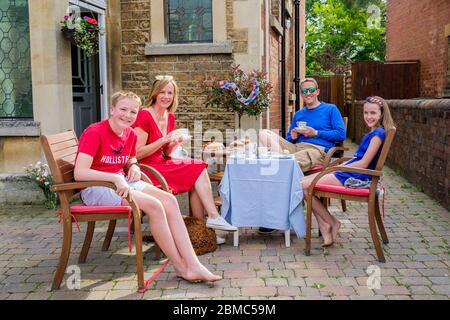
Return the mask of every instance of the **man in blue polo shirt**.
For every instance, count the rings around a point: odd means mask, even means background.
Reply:
[[[291,123],[290,127],[285,140],[270,130],[262,130],[259,135],[261,143],[274,151],[282,153],[285,150],[294,155],[300,165],[303,172],[307,171],[313,166],[322,164],[327,151],[334,146],[336,142],[345,140],[346,134],[345,126],[341,115],[338,109],[335,105],[319,101],[318,97],[320,90],[315,79],[311,78],[307,78],[301,81],[301,94],[305,103],[305,107],[296,112]]]

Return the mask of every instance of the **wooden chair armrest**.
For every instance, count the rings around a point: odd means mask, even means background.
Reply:
[[[330,166],[336,166],[345,162],[354,158],[350,157],[341,157],[343,158],[339,158],[333,161],[328,165]]]
[[[166,180],[161,174],[160,172],[153,168],[147,165],[143,164],[138,164],[138,166],[142,169],[144,169],[152,174],[158,181],[161,185],[163,190],[167,192],[170,192],[170,189]],[[151,182],[147,175],[146,175],[142,172],[144,178],[148,179],[147,182]]]
[[[307,190],[308,194],[312,194],[313,191],[315,186],[320,179],[322,177],[327,174],[334,172],[351,172],[364,174],[369,175],[376,177],[381,177],[382,175],[382,171],[367,169],[351,167],[341,166],[337,166],[333,167],[329,167],[320,172],[312,181],[310,185]]]
[[[331,147],[326,154],[324,161],[324,166],[327,167],[329,166],[331,159],[336,152],[339,151],[347,151],[350,149],[347,147]]]
[[[116,187],[114,183],[105,181],[79,181],[77,182],[65,183],[57,184],[53,184],[50,189],[51,191],[56,192],[72,190],[81,189],[94,186],[99,186],[108,187],[112,189],[116,190]]]

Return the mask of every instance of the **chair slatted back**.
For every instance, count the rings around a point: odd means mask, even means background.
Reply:
[[[344,151],[336,151],[335,156],[335,157],[339,158],[343,157],[344,153]],[[344,126],[347,133],[348,121],[348,117],[343,117]],[[344,141],[339,141],[334,145],[337,147],[344,147]]]
[[[55,184],[74,182],[74,167],[78,146],[78,140],[73,130],[51,135],[41,135],[41,144],[50,169]]]
[[[386,130],[386,135],[381,152],[381,153],[376,165],[375,170],[382,170],[382,167],[383,169],[388,154],[393,140],[396,132],[396,128],[391,128],[393,129]]]

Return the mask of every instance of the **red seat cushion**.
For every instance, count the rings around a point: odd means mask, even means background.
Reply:
[[[325,167],[321,165],[315,165],[317,166],[312,166],[309,171],[320,171],[324,169]]]
[[[98,214],[119,213],[127,213],[131,212],[131,207],[129,206],[89,206],[79,205],[75,205],[70,207],[70,210],[72,214]]]
[[[314,189],[316,190],[330,192],[342,194],[352,195],[359,196],[368,196],[370,192],[370,189],[359,189],[347,188],[343,186],[326,185],[322,184],[316,184]]]

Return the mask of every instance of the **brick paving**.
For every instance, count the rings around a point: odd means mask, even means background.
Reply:
[[[107,227],[106,223],[98,223],[86,264],[78,264],[77,260],[87,226],[83,223],[79,234],[74,226],[73,250],[68,265],[77,265],[81,271],[80,290],[69,290],[65,282],[71,274],[66,274],[60,290],[52,292],[49,289],[59,256],[62,231],[55,212],[38,207],[23,206],[0,208],[0,300],[65,299],[237,299],[374,299],[379,300],[412,299],[416,300],[433,299],[450,299],[450,215],[448,211],[390,169],[385,167],[384,183],[387,188],[385,224],[390,242],[384,246],[387,263],[377,263],[368,227],[366,204],[348,202],[348,211],[343,213],[337,201],[332,201],[331,211],[343,222],[337,243],[331,248],[321,248],[316,229],[313,230],[313,242],[311,256],[303,255],[304,239],[298,239],[292,233],[290,249],[284,246],[284,233],[269,235],[258,235],[255,228],[242,229],[239,248],[233,247],[232,234],[226,235],[227,242],[215,252],[200,257],[201,261],[214,272],[225,278],[211,287],[205,284],[191,284],[176,277],[171,266],[158,276],[145,294],[137,293],[134,255],[127,252],[126,222],[119,222],[109,252],[101,252],[101,243]],[[379,266],[381,274],[381,287],[370,290],[367,285],[369,274],[366,269],[372,265]],[[151,245],[145,245],[146,278],[159,266],[160,262],[152,259],[153,254]]]

